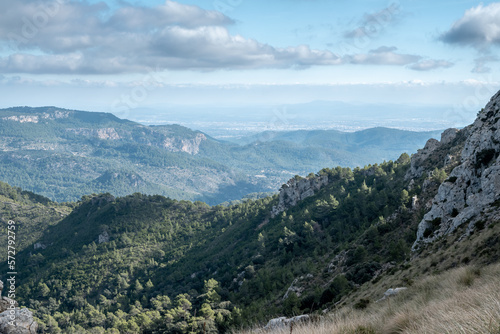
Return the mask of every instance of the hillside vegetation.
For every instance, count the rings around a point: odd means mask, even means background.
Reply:
[[[213,204],[240,199],[250,193],[270,193],[296,174],[304,175],[327,166],[355,167],[378,161],[395,159],[403,152],[413,152],[436,133],[422,133],[381,128],[355,133],[346,133],[327,131],[313,131],[286,133],[269,139],[266,133],[256,137],[241,145],[217,140],[203,133],[177,125],[146,126],[116,117],[112,114],[69,110],[52,107],[31,108],[27,107],[0,109],[0,180],[43,195],[55,201],[76,201],[86,194],[108,192],[116,196],[125,196],[137,192],[148,194],[158,194],[177,199],[198,200]],[[390,138],[397,138],[398,146]]]
[[[408,256],[416,225],[396,230],[401,221],[386,222],[384,218],[400,206],[402,213],[407,212],[408,199],[403,190],[403,176],[410,163],[407,155],[396,163],[391,162],[353,171],[347,168],[325,169],[319,172],[328,176],[330,185],[297,206],[274,218],[269,215],[277,200],[275,196],[227,207],[210,207],[200,202],[177,201],[158,196],[134,195],[122,198],[105,195],[83,198],[71,214],[54,226],[48,226],[38,241],[47,247],[22,251],[18,260],[23,270],[23,279],[19,289],[20,303],[32,308],[48,333],[56,331],[71,332],[76,325],[89,329],[94,327],[117,328],[123,332],[158,331],[166,325],[162,322],[169,307],[158,311],[153,300],[169,297],[170,301],[182,296],[191,303],[189,315],[173,317],[170,326],[183,333],[183,326],[195,326],[202,321],[196,317],[204,304],[209,304],[215,313],[204,319],[220,332],[230,326],[264,320],[272,314],[316,311],[338,300],[356,286],[372,279],[387,261],[401,262]],[[283,301],[283,293],[294,279],[307,274],[314,275],[315,279],[309,281],[301,298],[293,292]],[[338,254],[344,254],[352,267],[345,275],[335,279],[335,273],[327,270],[329,264]],[[218,301],[203,304],[204,284],[212,281],[226,307],[221,307]],[[109,241],[99,243],[99,235],[109,235]],[[106,317],[119,318],[120,322],[108,321]],[[217,314],[216,309],[226,310]],[[380,242],[383,235],[386,242]]]

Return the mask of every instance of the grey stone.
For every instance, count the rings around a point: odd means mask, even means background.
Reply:
[[[5,334],[36,334],[38,327],[38,325],[34,319],[32,312],[25,308],[22,309],[16,308],[12,310],[7,310],[1,313],[0,314],[0,333]]]
[[[468,130],[468,135],[461,156],[460,164],[449,174],[455,180],[450,182],[443,182],[440,186],[437,193],[432,202],[432,206],[418,226],[417,237],[412,249],[416,250],[423,244],[431,242],[440,237],[452,233],[460,226],[467,223],[467,233],[471,233],[479,220],[492,221],[492,217],[499,212],[491,205],[500,199],[500,163],[499,159],[500,147],[500,131],[497,124],[500,119],[499,104],[500,106],[500,91],[489,102]],[[453,136],[451,131],[441,139],[450,141]]]
[[[34,244],[34,250],[41,249],[46,249],[46,245],[41,242],[38,242]]]
[[[99,234],[98,238],[98,242],[99,244],[109,242],[110,238],[108,233],[106,232],[108,231],[105,231],[100,234]]]
[[[300,201],[315,194],[322,188],[328,184],[328,175],[317,175],[313,177],[301,178],[292,178],[285,184],[280,189],[278,205],[274,206],[271,212],[271,216],[274,217],[292,207],[296,205]]]

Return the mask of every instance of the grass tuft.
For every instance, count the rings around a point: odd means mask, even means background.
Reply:
[[[323,317],[320,321],[294,326],[292,334],[365,334],[400,333],[409,334],[432,333],[483,333],[500,334],[500,290],[498,285],[500,274],[500,263],[484,267],[480,270],[474,267],[465,267],[453,269],[438,275],[429,276],[414,283],[408,290],[393,298],[377,303],[371,303],[363,310],[346,307]],[[282,328],[265,332],[269,334],[290,334],[290,328]],[[258,333],[264,333],[260,328],[239,332],[243,334]]]

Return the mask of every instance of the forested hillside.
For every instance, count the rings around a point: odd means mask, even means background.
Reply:
[[[420,193],[419,186],[408,192],[404,176],[409,167],[409,155],[404,155],[396,161],[354,170],[347,168],[324,169],[308,178],[327,176],[328,185],[296,206],[273,218],[270,212],[279,199],[275,196],[226,207],[210,207],[203,203],[171,200],[161,196],[133,195],[118,199],[108,194],[84,197],[70,215],[55,225],[47,227],[37,242],[44,246],[35,250],[32,246],[19,254],[19,267],[23,269],[23,279],[19,289],[20,303],[34,310],[45,332],[69,332],[96,327],[116,328],[123,332],[160,332],[166,330],[182,333],[203,323],[214,331],[267,319],[270,315],[308,313],[325,308],[339,300],[357,286],[379,276],[408,257],[416,229],[410,198]],[[340,276],[335,269],[335,261],[346,261],[349,270]],[[282,298],[290,284],[300,286],[299,290],[292,289]],[[210,299],[207,295],[216,291],[218,295]],[[396,210],[397,218],[388,218]]]
[[[266,140],[267,134],[263,134],[242,145],[217,140],[206,134],[177,125],[145,126],[104,113],[78,111],[49,107],[37,108],[18,107],[0,110],[0,179],[10,184],[38,193],[56,201],[77,201],[84,195],[95,193],[108,192],[116,196],[123,196],[138,192],[148,194],[159,194],[177,199],[198,200],[213,204],[240,199],[250,193],[271,193],[295,174],[304,175],[327,166],[355,167],[378,161],[395,159],[403,152],[413,152],[436,133],[421,133],[380,128],[372,130],[371,135],[364,132],[349,134],[326,131],[284,134],[274,140]],[[399,145],[395,146],[386,139],[397,136]],[[289,138],[310,138],[299,142]]]

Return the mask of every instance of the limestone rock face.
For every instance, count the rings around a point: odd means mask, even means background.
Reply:
[[[463,224],[467,224],[467,233],[473,230],[475,225],[479,221],[490,222],[500,218],[498,207],[500,196],[500,94],[499,91],[478,115],[476,121],[470,126],[465,144],[461,154],[460,164],[451,171],[448,179],[440,185],[430,210],[419,224],[416,243],[412,246],[415,250],[420,244],[430,242],[441,236],[451,233]],[[446,141],[452,134],[445,134]]]
[[[165,139],[162,144],[163,148],[173,152],[185,152],[194,155],[198,154],[200,149],[200,145],[202,142],[208,140],[204,134],[198,133],[194,138],[190,139],[182,139],[174,137]]]
[[[82,136],[102,139],[107,140],[117,140],[121,138],[114,128],[103,128],[97,129],[81,128],[77,128],[75,129],[66,129],[67,132],[69,132]]]
[[[450,143],[455,139],[459,131],[460,130],[453,128],[451,128],[446,130],[441,134],[441,138],[440,143],[442,145]]]
[[[314,195],[315,193],[328,184],[328,175],[317,175],[313,177],[301,178],[293,178],[281,187],[279,194],[279,202],[277,206],[274,206],[271,213],[273,217],[286,210],[291,207],[295,206],[298,202],[306,198]]]
[[[16,116],[4,117],[1,119],[6,120],[15,121],[21,123],[38,123],[39,121],[39,117],[37,116],[25,115],[27,116],[22,115],[20,116]]]
[[[0,313],[4,312],[4,311],[8,310],[11,305],[17,306],[17,302],[9,298],[4,296],[5,297],[0,297]]]
[[[434,138],[430,138],[427,142],[423,149],[419,149],[416,154],[412,157],[411,162],[411,166],[404,178],[408,180],[421,177],[425,169],[423,162],[428,159],[431,154],[440,146],[440,142]]]
[[[460,156],[465,140],[467,137],[470,130],[468,126],[460,130],[453,128],[445,130],[441,135],[441,141],[432,138],[428,140],[424,148],[417,151],[417,153],[412,156],[410,169],[408,171],[405,176],[405,180],[414,180],[427,175],[436,168],[438,169],[457,165],[460,161]]]
[[[38,328],[38,324],[36,322],[33,318],[33,313],[26,308],[21,309],[17,308],[13,310],[7,310],[1,313],[0,314],[0,333],[5,334],[36,334]]]
[[[33,318],[33,313],[26,308],[19,309],[16,301],[6,297],[0,297],[0,333],[5,334],[35,334],[38,328],[38,325]],[[3,289],[3,282],[0,280],[0,285]]]
[[[108,233],[107,231],[103,231],[100,235],[99,233],[98,240],[99,245],[100,243],[104,243],[109,242],[110,238]]]

